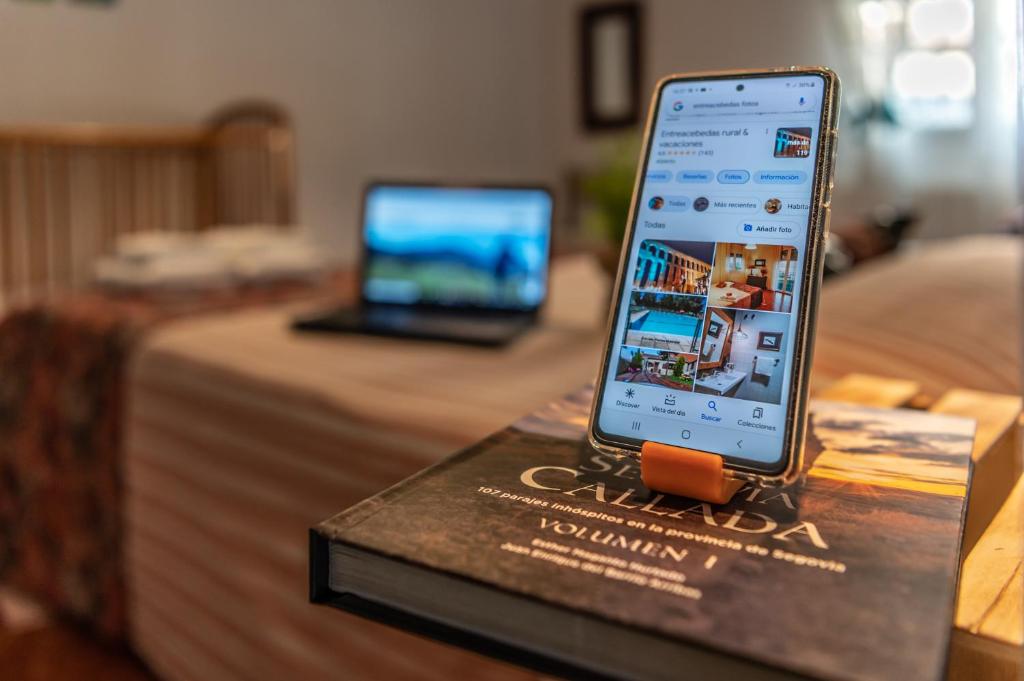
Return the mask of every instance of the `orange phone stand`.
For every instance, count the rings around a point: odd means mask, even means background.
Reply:
[[[640,461],[642,482],[650,489],[718,504],[727,503],[744,484],[742,480],[726,476],[722,457],[712,453],[647,441],[642,444]]]

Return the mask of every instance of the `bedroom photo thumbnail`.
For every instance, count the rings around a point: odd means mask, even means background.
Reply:
[[[728,307],[791,313],[798,271],[798,250],[793,246],[747,243],[719,242],[716,249],[707,304],[712,307]]]

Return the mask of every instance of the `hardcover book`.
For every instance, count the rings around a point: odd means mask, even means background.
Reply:
[[[952,620],[970,467],[973,421],[909,410],[883,410],[821,401],[813,404],[803,475],[789,488],[744,487],[729,504],[717,506],[649,491],[640,482],[638,462],[593,451],[584,437],[591,393],[587,389],[540,410],[476,445],[318,525],[311,532],[311,599],[543,671],[573,678],[668,679],[805,678],[839,680],[894,679],[909,681],[943,679]]]

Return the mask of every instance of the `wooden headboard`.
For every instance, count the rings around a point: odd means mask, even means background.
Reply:
[[[292,224],[295,220],[294,140],[290,121],[280,108],[266,103],[246,102],[223,109],[201,125],[180,127],[132,127],[79,124],[0,127],[0,302],[15,302],[81,286],[90,280],[95,257],[110,252],[118,235],[140,231],[197,231],[216,224]]]

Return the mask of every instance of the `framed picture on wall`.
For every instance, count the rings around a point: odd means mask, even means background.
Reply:
[[[758,339],[757,348],[760,350],[781,351],[783,332],[760,332]]]
[[[718,338],[721,332],[722,328],[722,324],[720,322],[710,319],[708,325],[708,335],[714,338]]]
[[[641,117],[641,8],[635,1],[585,7],[580,16],[580,31],[581,107],[583,126],[589,130],[605,130],[637,125]]]
[[[756,259],[755,260],[755,266],[758,267],[762,267],[766,266],[766,259],[760,258]]]

